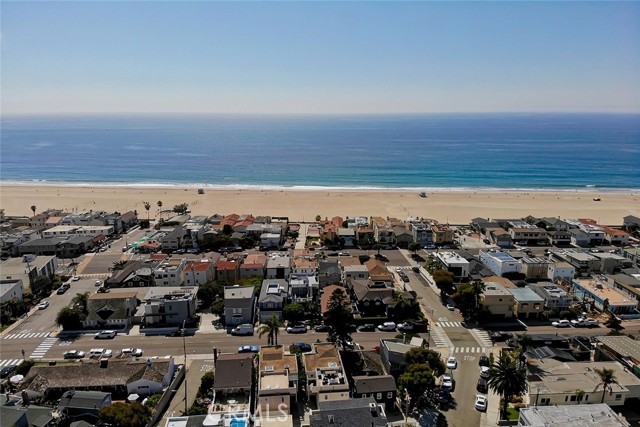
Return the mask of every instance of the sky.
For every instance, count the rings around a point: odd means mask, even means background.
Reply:
[[[379,2],[256,2],[86,1],[64,2],[1,1],[0,80],[1,114],[126,113],[366,114],[454,112],[640,112],[640,2]]]

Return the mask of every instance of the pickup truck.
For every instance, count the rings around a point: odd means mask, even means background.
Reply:
[[[571,325],[575,327],[595,327],[599,326],[599,322],[595,319],[589,318],[579,318],[579,319],[571,321]]]

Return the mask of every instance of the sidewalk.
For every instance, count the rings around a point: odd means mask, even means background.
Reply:
[[[500,396],[496,394],[490,389],[488,395],[487,393],[488,401],[487,411],[481,415],[480,425],[481,427],[496,426],[499,419],[500,403]],[[500,353],[500,348],[493,348],[492,351],[495,360],[499,359]]]

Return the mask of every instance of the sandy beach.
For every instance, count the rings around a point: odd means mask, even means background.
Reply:
[[[164,210],[186,202],[194,215],[231,214],[229,213],[278,216],[287,216],[294,221],[313,221],[316,215],[323,217],[342,216],[389,216],[404,219],[411,217],[432,218],[444,223],[465,224],[474,217],[499,218],[521,218],[528,215],[543,216],[559,216],[565,218],[591,218],[605,225],[621,225],[623,216],[630,215],[640,216],[640,193],[622,192],[479,192],[445,191],[429,192],[426,198],[420,197],[417,191],[380,191],[236,190],[205,189],[204,194],[198,194],[195,188],[170,188],[81,186],[17,185],[0,185],[0,208],[5,209],[5,215],[32,215],[30,207],[35,204],[38,212],[51,208],[60,208],[70,211],[102,210],[123,212],[136,209],[142,218],[147,217],[143,204],[146,200],[151,203],[150,218],[158,215],[157,201],[162,201]],[[599,197],[601,201],[594,201],[593,197]]]

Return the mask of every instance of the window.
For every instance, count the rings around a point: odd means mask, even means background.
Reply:
[[[392,399],[393,397],[393,392],[387,392],[387,399]]]
[[[377,400],[381,400],[382,398],[382,393],[376,393],[376,398]]]
[[[577,396],[576,395],[572,395],[571,397],[570,395],[570,401],[575,402],[577,400]],[[566,402],[566,399],[565,400]]]
[[[550,398],[542,398],[541,401],[541,405],[549,405],[550,403]]]
[[[620,394],[616,394],[615,396],[615,400],[620,400],[622,399],[622,395]]]

